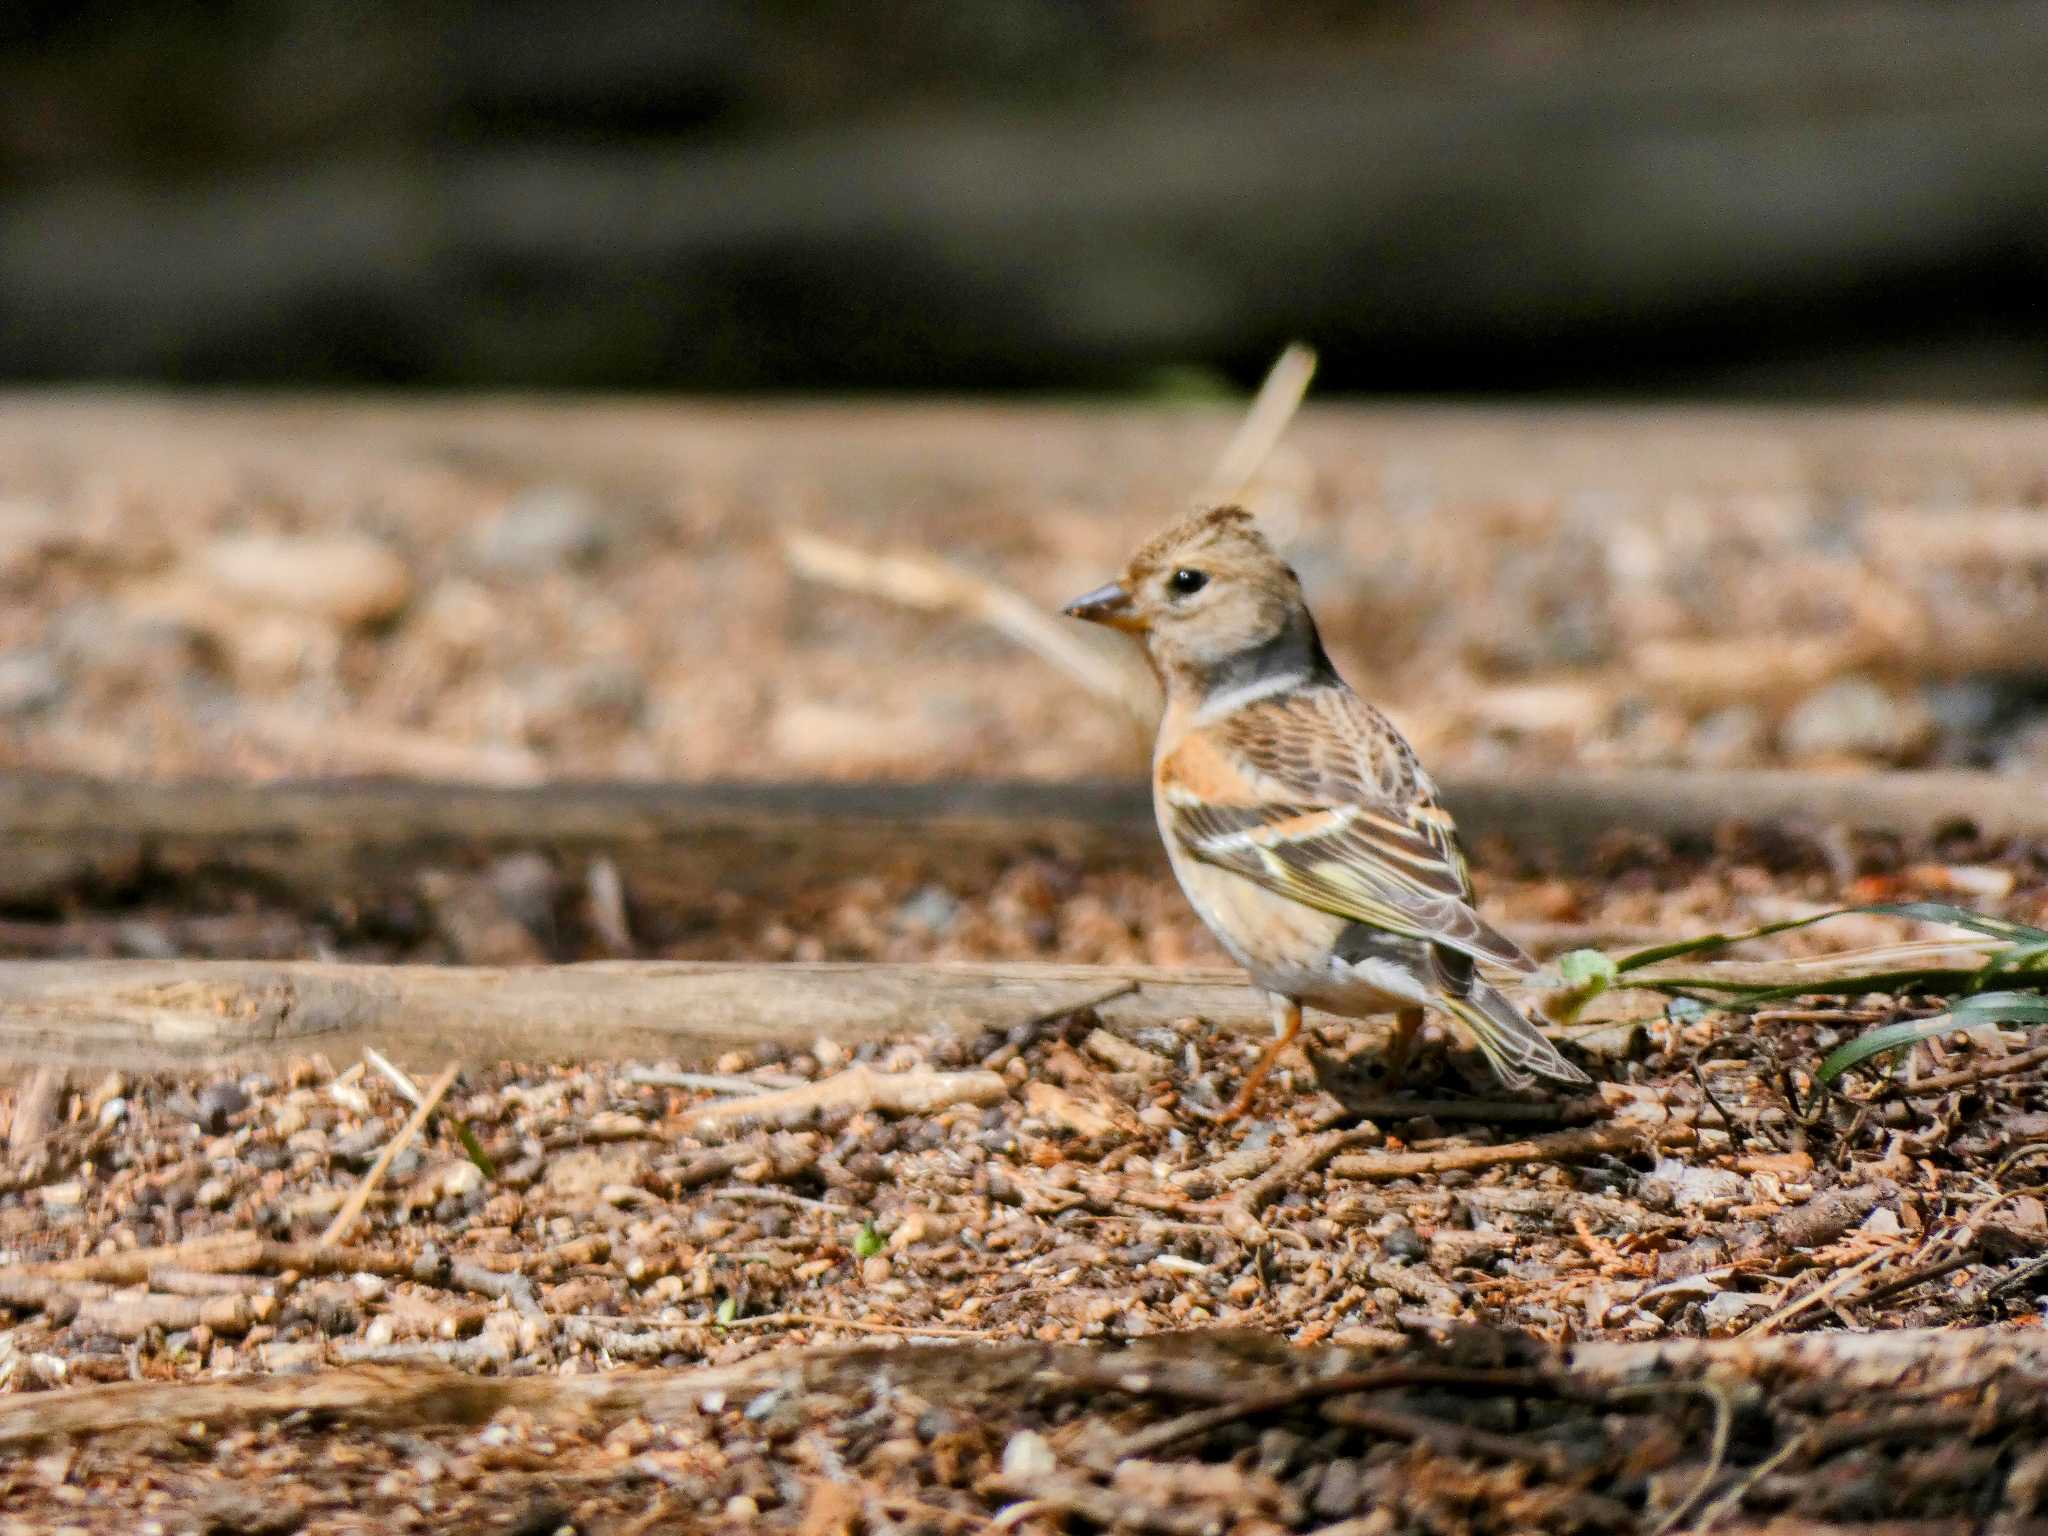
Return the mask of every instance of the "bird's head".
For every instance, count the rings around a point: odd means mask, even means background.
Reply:
[[[1139,635],[1162,674],[1209,674],[1232,659],[1265,646],[1300,626],[1306,619],[1299,580],[1241,507],[1223,507],[1201,512],[1148,541],[1135,555],[1120,578],[1067,604],[1066,614]]]

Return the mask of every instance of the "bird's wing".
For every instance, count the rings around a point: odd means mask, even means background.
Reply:
[[[1340,685],[1302,690],[1251,702],[1221,720],[1193,731],[1161,762],[1158,785],[1168,835],[1197,860],[1240,873],[1295,901],[1371,927],[1459,950],[1480,962],[1530,972],[1535,964],[1516,944],[1487,925],[1474,910],[1469,872],[1452,822],[1405,740],[1385,717]]]

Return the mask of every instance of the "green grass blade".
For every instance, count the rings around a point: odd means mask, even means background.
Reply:
[[[1856,909],[1836,909],[1804,918],[1786,920],[1735,933],[1717,932],[1655,946],[1634,952],[1615,961],[1616,971],[1623,973],[1665,960],[1699,954],[1814,924]]]
[[[496,1179],[497,1168],[466,1119],[457,1118],[455,1122],[456,1135],[467,1157],[480,1171],[486,1179]]]
[[[1979,994],[1959,1000],[1952,1010],[1928,1019],[1907,1021],[1873,1030],[1831,1052],[1816,1069],[1816,1079],[1825,1086],[1833,1083],[1850,1069],[1878,1056],[1957,1031],[1986,1029],[2007,1023],[2048,1024],[2048,999],[2033,993],[2004,992]]]
[[[1630,986],[1665,993],[1684,992],[1712,994],[1720,1007],[1741,1008],[1807,996],[1856,996],[1870,994],[1912,992],[1942,996],[1961,995],[1979,978],[1980,971],[1952,968],[1917,968],[1845,974],[1815,973],[1811,978],[1779,984],[1734,981],[1709,975],[1661,977]]]
[[[2033,945],[2048,944],[2048,930],[1985,914],[1944,902],[1915,901],[1894,903],[1878,903],[1843,909],[1846,913],[1864,913],[1895,916],[1949,924],[2013,942]]]
[[[1697,955],[1850,915],[1886,915],[1959,927],[2028,948],[2048,946],[2048,930],[1983,914],[1950,903],[1927,901],[1869,904],[1835,909],[1797,919],[1784,920],[1737,933],[1716,932],[1636,951],[1615,961],[1616,972],[1624,973],[1665,960]]]
[[[2000,1024],[2048,1024],[2048,998],[2036,992],[2005,991],[1992,993],[1982,993],[1959,999],[1949,1011],[1959,1027],[1971,1028]]]
[[[2009,977],[2037,971],[2048,971],[2048,944],[2019,944],[1994,954],[1987,960],[1980,974],[1987,980],[1994,977]]]

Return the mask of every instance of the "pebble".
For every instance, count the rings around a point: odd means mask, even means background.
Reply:
[[[96,601],[84,601],[69,607],[52,621],[48,640],[57,657],[75,672],[90,672],[97,682],[130,682],[177,679],[195,662],[199,653],[192,632],[174,620]]]
[[[97,1115],[109,1101],[125,1094],[126,1088],[125,1078],[118,1071],[107,1075],[96,1085],[87,1101],[88,1112]]]
[[[602,1152],[586,1148],[572,1151],[553,1159],[543,1178],[543,1186],[548,1193],[560,1199],[586,1201],[596,1198],[607,1185],[635,1186],[647,1165],[647,1154],[635,1147]]]
[[[32,714],[51,707],[62,699],[66,690],[65,678],[53,659],[42,651],[17,651],[0,655],[0,718]]]
[[[318,615],[344,627],[361,627],[388,620],[405,607],[413,592],[413,576],[404,561],[382,543],[366,537],[346,535],[314,537],[251,534],[217,539],[199,555],[199,572],[218,595],[296,613]]]
[[[492,521],[479,530],[472,543],[473,558],[480,567],[504,573],[533,574],[596,563],[608,548],[610,537],[597,501],[590,493],[574,485],[539,485],[518,493]]]
[[[1427,1253],[1427,1246],[1412,1226],[1403,1225],[1387,1233],[1382,1240],[1382,1250],[1388,1258],[1405,1261],[1415,1261],[1423,1259]]]
[[[377,1156],[390,1133],[381,1119],[374,1120],[355,1131],[333,1138],[329,1145],[329,1154],[334,1160],[346,1164],[359,1164],[364,1167]]]
[[[2017,723],[1996,752],[1995,766],[2002,773],[2030,778],[2048,775],[2048,715],[2035,715]]]
[[[1919,695],[1935,730],[1940,733],[1951,757],[1965,761],[1996,728],[2000,720],[2024,706],[2024,698],[1992,678],[1971,677],[1955,680],[1938,680],[1923,684]]]
[[[484,1225],[509,1227],[516,1226],[523,1216],[525,1208],[523,1198],[515,1191],[505,1190],[495,1195],[485,1204],[480,1215]]]
[[[1729,768],[1755,765],[1764,757],[1768,746],[1768,729],[1762,714],[1751,705],[1737,704],[1713,711],[1692,726],[1686,738],[1685,757],[1687,762],[1700,767]]]
[[[1339,1519],[1353,1513],[1364,1502],[1363,1466],[1356,1458],[1335,1458],[1325,1467],[1312,1502],[1312,1508],[1316,1514],[1327,1519]]]
[[[1710,1335],[1725,1333],[1752,1312],[1772,1305],[1768,1296],[1731,1291],[1723,1291],[1710,1298],[1700,1308],[1701,1321]]]
[[[1896,695],[1870,678],[1847,676],[1810,693],[1793,710],[1780,727],[1780,747],[1787,756],[1797,759],[1849,756],[1895,761],[1908,757],[1926,741],[1930,724],[1918,700]]]
[[[1651,1177],[1669,1186],[1671,1204],[1678,1209],[1704,1209],[1724,1206],[1747,1198],[1748,1186],[1742,1175],[1731,1170],[1691,1165],[1674,1158],[1659,1159]]]
[[[1001,1466],[1005,1480],[1025,1481],[1048,1477],[1057,1470],[1057,1460],[1046,1438],[1035,1431],[1025,1430],[1013,1434],[1005,1445]]]
[[[72,531],[53,509],[40,503],[14,499],[0,500],[0,578],[14,579],[32,575],[47,555],[63,548],[73,540]]]
[[[959,902],[941,886],[927,884],[901,903],[897,911],[898,922],[907,927],[922,929],[936,935],[943,935],[951,928],[959,912]]]
[[[545,732],[575,721],[631,724],[640,716],[646,699],[646,682],[637,668],[616,659],[602,659],[543,670],[526,685],[524,701],[530,727]]]
[[[928,1215],[920,1210],[912,1210],[903,1217],[889,1235],[888,1244],[890,1252],[901,1252],[925,1240],[931,1234],[932,1224]]]
[[[247,1109],[249,1101],[245,1092],[235,1082],[224,1080],[211,1083],[199,1093],[196,1120],[201,1129],[211,1135],[218,1135],[226,1130],[231,1119]]]

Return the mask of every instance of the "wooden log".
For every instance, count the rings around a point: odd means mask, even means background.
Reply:
[[[569,783],[526,789],[397,781],[117,782],[23,773],[0,778],[0,903],[45,900],[81,885],[121,885],[143,875],[259,884],[279,901],[315,906],[339,896],[413,889],[419,872],[537,848],[570,860],[608,857],[638,901],[698,903],[721,891],[772,897],[856,873],[940,879],[957,888],[982,883],[1025,852],[1048,851],[1087,862],[1165,868],[1147,792],[1140,783],[995,781],[747,784]],[[1952,827],[1970,826],[1991,837],[2048,837],[2048,789],[2031,781],[1970,772],[1831,774],[1778,770],[1725,773],[1644,771],[1443,775],[1444,792],[1469,843],[1568,868],[1585,866],[1611,833],[1700,842],[1727,825],[1875,830],[1919,841]]]
[[[0,1399],[0,1448],[123,1431],[186,1435],[195,1423],[215,1431],[305,1412],[371,1429],[480,1423],[501,1410],[659,1420],[771,1385],[797,1393],[866,1388],[891,1381],[942,1402],[1000,1390],[1108,1389],[1182,1400],[1225,1402],[1273,1379],[1279,1361],[1296,1381],[1355,1370],[1356,1355],[1326,1346],[1289,1349],[1282,1340],[1237,1332],[1180,1334],[1127,1345],[949,1342],[902,1348],[835,1345],[774,1350],[736,1363],[669,1370],[623,1370],[588,1375],[478,1376],[422,1365],[362,1365],[295,1375],[76,1387]],[[2040,1330],[1987,1328],[1742,1339],[1586,1343],[1566,1355],[1561,1375],[1580,1388],[1626,1387],[1647,1381],[1762,1379],[1877,1402],[1893,1394],[1918,1402],[1931,1392],[1982,1392],[2002,1379],[2029,1382],[2048,1366],[2048,1341]]]
[[[1193,1014],[1244,1031],[1265,1028],[1266,1007],[1237,971],[1044,964],[755,964],[604,962],[556,967],[479,968],[214,961],[0,962],[0,1060],[134,1070],[167,1070],[319,1050],[334,1057],[372,1044],[393,1057],[420,1062],[648,1056],[704,1066],[726,1051],[770,1042],[802,1049],[824,1036],[846,1044],[926,1032],[971,1035],[1086,1005],[1127,980],[1138,989],[1101,1006],[1104,1017],[1129,1025],[1160,1024]]]

